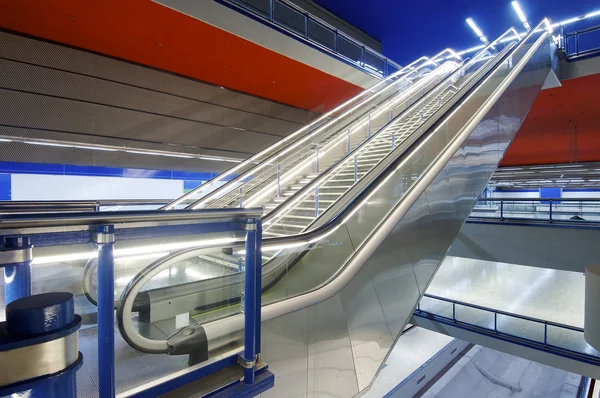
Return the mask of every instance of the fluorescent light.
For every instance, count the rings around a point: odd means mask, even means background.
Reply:
[[[523,24],[525,28],[525,29],[529,30],[531,28],[524,13],[521,8],[518,2],[519,1],[512,1],[512,3],[511,3],[519,18]]]
[[[146,259],[157,258],[163,257],[171,253],[167,251],[167,252],[150,253],[146,254],[137,255],[118,258],[115,258],[115,262],[119,262],[134,261]]]
[[[74,148],[81,149],[95,150],[102,151],[109,151],[113,152],[118,150],[116,149],[104,147],[89,146],[73,145]]]
[[[486,44],[488,44],[488,40],[487,38],[476,24],[472,18],[467,18],[466,21],[467,23],[480,39],[480,40]]]
[[[171,154],[162,154],[163,156],[179,158],[193,158],[193,156],[189,155]]]
[[[32,265],[48,264],[52,263],[73,261],[80,260],[86,260],[97,257],[97,252],[86,252],[84,253],[69,254],[63,255],[58,255],[42,257],[34,257],[32,261]]]
[[[131,150],[125,150],[125,152],[135,154],[151,155],[155,155],[156,156],[160,155],[160,153],[150,152],[143,151]]]
[[[597,16],[599,16],[600,14],[600,10],[598,11],[592,12],[585,15],[584,18],[584,19],[591,18]]]
[[[166,256],[165,252],[194,247],[202,247],[220,244],[234,243],[238,238],[218,238],[214,239],[207,239],[194,241],[182,242],[158,245],[136,247],[114,250],[115,261],[133,259],[132,256],[144,255],[148,258]],[[83,252],[85,253],[70,254],[49,256],[35,257],[32,261],[33,265],[47,264],[59,262],[64,262],[80,260],[88,260],[97,257],[98,252]],[[128,256],[128,258],[117,257],[119,256]]]
[[[217,161],[226,162],[236,163],[240,163],[244,160],[229,159],[225,158],[217,158],[200,156],[199,155],[198,159],[205,160]]]
[[[12,140],[8,139],[0,139],[0,142],[12,142]]]
[[[64,144],[56,143],[43,142],[29,141],[24,141],[25,144],[38,145],[44,146],[61,147],[73,147],[73,145]]]
[[[483,36],[483,33],[475,23],[472,18],[467,18],[466,21],[468,24],[476,34],[479,37]]]

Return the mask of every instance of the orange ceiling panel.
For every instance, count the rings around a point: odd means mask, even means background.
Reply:
[[[236,90],[309,110],[322,111],[330,109],[361,91],[359,87],[222,30],[148,0],[0,0],[0,27],[165,70]]]
[[[502,161],[500,166],[564,163],[572,161],[584,162],[591,161],[600,161],[600,74],[562,81],[562,87],[541,91],[538,96],[518,133],[508,149]]]

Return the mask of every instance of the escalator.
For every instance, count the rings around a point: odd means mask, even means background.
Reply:
[[[297,173],[282,190],[282,164],[272,163],[242,174],[203,197],[197,192],[171,206],[224,207],[245,204],[270,206],[268,216],[264,219],[263,264],[262,353],[278,380],[273,396],[325,394],[351,397],[370,384],[399,332],[404,327],[451,244],[524,119],[551,68],[554,50],[546,19],[521,39],[510,30],[458,70],[450,73],[435,86],[421,92],[419,99],[368,132],[358,146],[347,140],[345,154],[333,158],[322,170],[317,167],[323,153],[311,152],[304,159],[315,153],[314,162],[297,163],[286,173]],[[243,319],[235,302],[240,298],[239,273],[153,290],[143,288],[156,275],[191,258],[216,259],[236,264],[244,261],[243,241],[177,250],[151,264],[135,276],[124,289],[117,310],[118,327],[126,341],[135,348],[148,353],[191,354],[196,358],[213,355],[240,344]],[[197,322],[163,340],[153,339],[131,321],[161,322],[152,314],[154,305],[173,315],[188,311]],[[269,178],[258,176],[268,168]],[[311,166],[316,175],[304,173]],[[147,311],[144,318],[133,313]]]
[[[269,200],[275,204],[265,206],[266,212],[272,210],[286,198],[288,188],[303,186],[327,170],[351,151],[360,146],[370,137],[377,134],[391,119],[406,112],[414,104],[418,102],[459,67],[460,58],[451,50],[445,50],[430,58],[422,57],[379,83],[258,154],[236,166],[212,180],[163,207],[163,210],[186,208],[212,208],[260,206]],[[96,306],[96,259],[92,258],[85,264],[82,285],[85,295],[92,304]],[[238,259],[208,255],[198,259],[217,272],[227,274],[238,270]],[[132,278],[131,269],[141,270],[149,261],[140,260],[123,270],[128,277]],[[127,276],[117,278],[117,296],[124,286],[122,282]],[[219,234],[214,238],[227,238],[228,234]],[[146,245],[161,244],[165,242],[147,242]],[[235,174],[231,181],[226,179]],[[187,242],[181,242],[184,247]]]

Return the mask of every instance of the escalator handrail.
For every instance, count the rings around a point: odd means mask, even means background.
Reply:
[[[430,93],[448,82],[463,70],[480,61],[483,55],[500,42],[509,33],[513,33],[517,39],[518,34],[515,28],[511,27],[504,33],[484,48],[474,57],[459,68],[454,71],[441,82],[424,95],[401,114],[381,127],[378,131],[371,135],[370,137],[339,160],[327,170],[314,179],[278,205],[277,208],[268,214],[263,219],[263,225],[266,225],[269,221],[277,216],[282,211],[290,210],[285,207],[309,191],[314,190],[319,183],[333,173],[335,166],[353,157],[356,153],[361,151],[370,141],[377,139],[378,134],[384,131],[387,126],[418,107],[427,100]],[[464,83],[463,87],[468,84],[478,76],[476,72]],[[393,149],[390,153],[383,158],[377,165],[373,166],[373,169],[383,162],[387,157],[392,155]]]
[[[165,206],[161,207],[161,210],[169,210],[209,185],[222,181],[237,171],[278,148],[270,157],[264,159],[258,164],[214,190],[202,196],[191,204],[192,207],[201,201],[206,200],[208,196],[213,197],[241,180],[252,173],[254,169],[264,163],[268,163],[269,160],[276,157],[289,146],[305,138],[312,136],[314,132],[307,135],[302,135],[305,131],[309,130],[336,112],[340,111],[354,102],[367,94],[372,94],[353,106],[352,110],[356,109],[362,106],[382,89],[397,78],[405,78],[404,74],[410,74],[419,69],[430,64],[437,65],[436,61],[446,53],[447,53],[461,61],[461,57],[453,50],[448,48],[437,54],[433,58],[423,57],[420,58],[366,90],[330,111],[308,125],[301,128],[292,134],[278,141],[264,150],[228,170],[195,189],[178,198]],[[420,61],[426,61],[417,68],[412,67]],[[338,116],[327,123],[332,123],[344,116]],[[280,146],[287,142],[288,146]]]
[[[287,309],[282,313],[280,309],[272,310],[275,304],[285,303],[286,308],[292,307],[297,310],[321,301],[325,290],[331,290],[332,285],[343,287],[349,280],[346,271],[354,264],[352,272],[357,273],[356,264],[362,264],[371,253],[362,249],[373,244],[374,237],[384,231],[386,226],[391,229],[412,205],[437,174],[431,172],[445,164],[447,160],[443,162],[443,155],[453,151],[445,150],[426,170],[422,177],[411,187],[392,211],[392,215],[384,220],[361,245],[339,273],[316,289],[274,304],[263,307],[263,312],[267,311],[267,319],[287,313]],[[215,245],[211,247],[186,249],[168,256],[151,264],[135,276],[126,287],[122,294],[117,315],[120,330],[122,335],[133,347],[146,352],[165,353],[168,349],[167,340],[151,340],[140,335],[131,322],[133,300],[142,287],[140,283],[145,278],[151,278],[163,268],[159,267],[170,261],[181,261],[176,258],[186,254],[218,248],[223,245]],[[368,189],[364,189],[349,204],[346,208],[325,224],[313,230],[289,237],[266,238],[263,242],[263,249],[277,249],[313,243],[326,237],[340,227],[347,213],[354,210],[354,206],[360,205]],[[530,57],[527,56],[541,46],[548,33],[544,32],[524,56],[490,97],[499,97],[507,86],[523,68]],[[495,102],[489,99],[480,108],[459,134],[461,136],[468,135]],[[396,169],[397,163],[410,159],[410,153],[405,157],[407,151],[398,157],[398,161],[391,163],[371,185],[376,184]],[[202,326],[212,325],[207,336],[214,336],[225,330],[219,320]],[[534,33],[532,29],[506,57],[520,49],[523,43]],[[462,141],[454,139],[449,145],[449,149],[459,145]],[[241,248],[244,241],[227,246]],[[440,120],[454,111],[450,108]],[[148,344],[154,348],[149,350],[143,344]],[[136,338],[138,342],[132,342],[132,336]],[[346,278],[340,278],[342,272]],[[307,304],[306,297],[311,298]],[[234,321],[239,323],[239,319]]]
[[[358,246],[349,260],[341,267],[339,271],[315,289],[281,301],[266,305],[262,309],[262,320],[265,321],[306,308],[324,301],[332,297],[348,284],[360,270],[385,237],[388,236],[421,196],[468,137],[483,119],[506,90],[550,35],[549,30],[541,29],[542,33],[503,80],[495,89],[446,147],[426,169],[420,178],[412,185],[394,208],[373,231],[365,241]],[[237,316],[238,319],[225,318],[202,325],[209,347],[210,339],[217,339],[231,333],[243,320],[243,316]],[[507,57],[519,50],[524,43],[535,33],[539,31],[539,27],[543,24],[549,25],[548,21],[545,17],[539,24],[526,35]],[[450,110],[442,117],[443,121],[438,126],[444,124],[454,111]],[[485,82],[492,74],[488,74],[480,82]],[[410,158],[410,153],[407,157],[401,156],[403,162]],[[500,63],[494,71],[501,67]],[[435,130],[437,126],[430,129]]]

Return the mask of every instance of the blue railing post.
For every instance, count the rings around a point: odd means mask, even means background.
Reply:
[[[4,266],[5,296],[5,305],[20,298],[26,297],[31,295],[31,273],[32,247],[30,243],[30,238],[26,236],[21,236],[17,237],[5,237],[2,252],[5,258],[0,266]]]
[[[498,333],[497,328],[497,312],[494,312],[494,332],[497,333]]]
[[[456,307],[454,301],[452,304],[452,319],[455,323],[456,321]]]
[[[550,198],[549,203],[549,221],[551,224],[552,220],[552,201]]]
[[[99,397],[115,397],[114,345],[114,252],[115,232],[114,225],[98,225],[92,240],[97,244],[98,252],[98,264],[97,268],[98,278],[97,292],[98,296],[97,312],[98,316],[97,324],[98,334],[98,345]]]
[[[256,245],[256,270],[255,274],[256,278],[256,283],[255,287],[257,311],[256,316],[257,323],[256,338],[256,354],[259,358],[261,350],[261,325],[262,319],[261,315],[262,302],[261,304],[262,286],[262,221],[258,220],[257,224]]]
[[[503,213],[503,200],[500,200],[500,220],[504,220]]]
[[[547,332],[548,326],[545,322],[544,324],[544,346],[547,346]]]
[[[256,290],[257,280],[257,259],[256,255],[257,243],[257,221],[254,219],[247,219],[247,235],[245,245],[245,259],[244,292],[243,296],[244,326],[244,352],[242,360],[242,364],[244,367],[244,380],[245,384],[253,384],[255,379],[255,367],[257,354],[256,349],[256,339],[259,334],[256,329],[260,327],[260,323],[257,322],[257,318],[260,319],[260,315],[256,313],[261,310],[257,306],[257,294]]]
[[[307,13],[304,14],[305,20],[305,38],[308,39],[309,39],[309,14]]]

